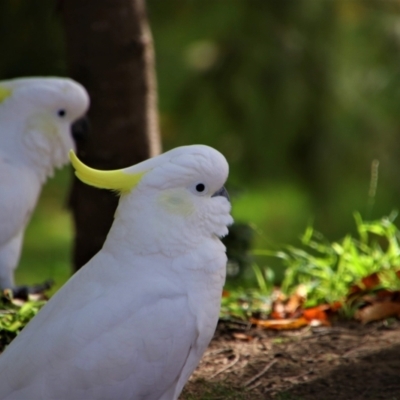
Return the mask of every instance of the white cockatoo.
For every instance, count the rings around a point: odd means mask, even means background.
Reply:
[[[89,98],[85,89],[79,84],[70,79],[58,78],[23,78],[0,81],[0,289],[14,288],[14,271],[19,261],[25,228],[34,209],[43,184],[53,173],[55,168],[60,167],[68,162],[68,152],[74,145],[72,134],[73,127],[81,121],[89,106]]]
[[[227,234],[227,228],[233,221],[230,215],[230,203],[224,185],[228,175],[228,165],[224,156],[214,149],[203,145],[180,147],[126,169],[111,171],[98,171],[81,164],[72,151],[71,159],[79,180],[96,187],[110,189],[121,193],[113,224],[102,249],[60,289],[0,356],[0,399],[5,400],[176,400],[184,385],[199,362],[214,333],[219,315],[221,294],[225,279],[226,259],[225,248],[219,238]]]

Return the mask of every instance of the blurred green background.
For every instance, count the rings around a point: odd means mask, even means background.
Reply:
[[[231,193],[235,220],[250,223],[254,230],[254,248],[275,248],[282,242],[295,242],[309,222],[332,240],[354,229],[352,214],[356,209],[367,219],[380,217],[397,208],[400,196],[399,160],[400,150],[400,0],[167,0],[146,0],[156,50],[161,129],[164,149],[186,144],[203,143],[216,147],[226,155],[232,169],[228,185]],[[66,75],[62,25],[54,0],[1,0],[0,5],[0,79],[34,75]],[[72,229],[65,206],[70,172],[67,168],[47,184],[26,235],[23,257],[17,275],[18,282],[30,283],[53,277],[59,284],[68,278]],[[274,262],[269,259],[260,259],[260,265]]]

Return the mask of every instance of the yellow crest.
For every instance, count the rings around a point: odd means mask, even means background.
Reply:
[[[75,170],[75,175],[83,182],[94,187],[113,190],[123,193],[131,191],[139,182],[142,176],[147,172],[131,173],[124,169],[104,171],[91,168],[82,163],[77,157],[73,150],[70,150],[69,157]]]
[[[12,90],[8,88],[4,87],[0,85],[0,103],[1,103],[12,94]]]

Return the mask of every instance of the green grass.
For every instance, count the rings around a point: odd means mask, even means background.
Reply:
[[[358,303],[347,299],[351,285],[360,284],[363,288],[362,279],[377,272],[380,284],[372,290],[383,288],[400,291],[400,231],[395,224],[396,212],[387,217],[372,221],[364,221],[359,214],[354,213],[357,235],[348,234],[339,240],[331,242],[310,226],[306,230],[301,238],[300,246],[287,245],[282,247],[278,251],[267,248],[253,250],[253,252],[268,259],[272,257],[280,262],[280,269],[285,272],[279,289],[286,295],[290,295],[301,285],[305,288],[306,294],[305,308],[321,304],[331,304],[338,301],[342,304],[342,312],[344,316],[351,317]],[[229,296],[222,298],[221,316],[226,319],[235,318],[246,320],[256,313],[267,318],[271,310],[272,293],[278,282],[275,280],[273,268],[262,267],[254,262],[253,271],[257,286],[250,288],[236,287],[229,289]]]
[[[400,269],[400,232],[394,222],[397,213],[374,221],[363,221],[359,213],[355,213],[355,219],[358,235],[355,237],[349,234],[338,241],[330,242],[321,234],[308,227],[302,238],[303,247],[286,246],[286,249],[275,254],[282,262],[285,267],[285,277],[282,283],[282,290],[288,293],[300,284],[306,285],[307,290],[307,306],[344,300],[351,285],[359,283],[361,279],[373,273],[379,273],[382,286],[391,289],[400,289],[400,281],[396,275],[396,271]]]
[[[12,304],[5,298],[0,298],[0,353],[5,346],[9,344],[22,329],[37,313],[44,304],[44,301],[29,301],[22,305],[22,307],[16,306]]]

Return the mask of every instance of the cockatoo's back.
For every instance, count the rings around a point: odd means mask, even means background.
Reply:
[[[78,168],[78,174],[86,181],[93,180],[107,187],[120,180],[118,185],[123,192],[111,231],[102,250],[64,285],[0,357],[0,398],[6,400],[16,399],[121,400],[176,400],[184,385],[199,361],[213,334],[218,318],[221,292],[224,281],[226,260],[225,248],[217,237],[231,221],[229,214],[230,206],[221,187],[224,183],[228,172],[226,162],[219,153],[204,146],[191,146],[179,149],[183,158],[172,151],[125,170],[97,175],[96,171]],[[223,173],[212,170],[221,166],[213,158],[214,151],[225,169]]]

